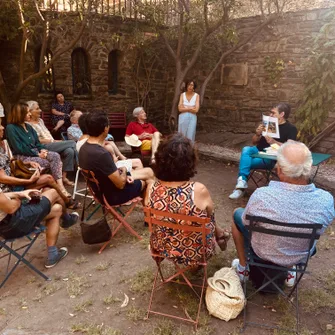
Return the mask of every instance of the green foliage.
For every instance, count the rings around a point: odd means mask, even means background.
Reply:
[[[279,58],[272,56],[266,56],[265,59],[264,64],[264,68],[267,74],[267,79],[275,86],[273,87],[277,87],[279,81],[282,75],[282,73],[285,68],[285,64],[283,60]]]
[[[332,10],[327,17],[327,23],[323,25],[314,41],[312,54],[306,65],[305,80],[305,87],[300,108],[296,111],[297,124],[299,131],[299,139],[308,144],[318,133],[322,128],[324,121],[327,119],[329,111],[334,106],[335,72],[335,40],[329,38],[334,35],[335,25],[335,10]]]
[[[12,1],[0,1],[0,41],[3,40],[11,40],[17,36],[19,27],[20,26],[18,12],[17,7],[16,7],[14,2]]]

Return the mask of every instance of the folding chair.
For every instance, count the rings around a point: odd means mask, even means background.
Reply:
[[[261,184],[266,185],[268,185],[271,179],[274,179],[279,180],[278,176],[274,170],[272,169],[252,169],[248,177],[248,181],[251,180],[253,181],[257,188],[260,187]]]
[[[40,234],[47,229],[43,226],[35,228],[32,232],[27,235],[20,238],[8,239],[0,239],[0,249],[4,249],[9,252],[0,257],[1,259],[8,256],[8,260],[5,277],[0,285],[0,289],[2,288],[17,267],[21,262],[28,266],[32,270],[46,280],[52,280],[44,274],[31,264],[31,262],[25,258],[26,255],[37,239]],[[20,239],[24,239],[24,238],[28,240],[28,243],[25,244],[14,250],[14,242]],[[12,255],[18,259],[10,270],[11,255]]]
[[[194,324],[195,328],[197,328],[202,301],[207,280],[207,263],[206,254],[207,248],[206,237],[211,231],[205,226],[210,222],[210,218],[202,218],[157,210],[146,207],[144,208],[145,220],[149,226],[151,237],[157,227],[161,227],[165,230],[170,230],[181,231],[186,234],[197,233],[197,246],[200,256],[196,263],[197,266],[203,267],[204,271],[201,285],[193,283],[186,277],[186,272],[192,268],[194,264],[187,266],[177,264],[171,256],[170,250],[165,250],[163,255],[151,249],[151,255],[156,261],[157,267],[147,313],[147,319],[150,314],[155,314],[186,321]],[[171,282],[186,285],[190,288],[199,300],[197,314],[195,319],[185,318],[171,314],[163,313],[152,309],[153,298],[156,291],[165,284]],[[166,259],[173,262],[175,267],[175,273],[166,279],[163,274],[161,264],[164,259]],[[185,245],[181,243],[178,247],[182,255],[190,251],[193,245]],[[194,289],[200,287],[200,294]],[[161,281],[158,281],[159,274]],[[181,280],[176,280],[179,276]]]
[[[99,182],[95,177],[94,171],[88,171],[90,170],[80,169],[87,183],[87,185],[95,201],[100,204],[104,213],[106,211],[112,214],[113,218],[112,229],[115,222],[118,222],[116,228],[112,230],[112,239],[118,231],[122,226],[130,233],[134,236],[141,240],[142,238],[130,225],[126,220],[135,208],[137,204],[141,203],[142,198],[135,198],[125,204],[115,205],[110,205],[100,189]],[[102,252],[110,242],[110,240],[103,244],[98,253],[101,254]],[[129,206],[128,211],[123,211],[120,206]],[[83,207],[83,212],[85,209]]]
[[[244,290],[247,301],[258,292],[262,291],[269,286],[276,289],[295,310],[296,316],[296,327],[295,332],[299,334],[299,316],[298,293],[298,285],[306,271],[307,266],[310,258],[310,250],[312,250],[315,241],[319,239],[322,226],[321,224],[291,223],[284,223],[271,220],[262,217],[247,215],[246,217],[250,223],[247,227],[250,233],[247,251],[247,264],[250,267],[257,267],[264,277],[264,283],[248,296],[246,281],[244,283]],[[306,257],[294,268],[290,268],[261,260],[253,251],[251,246],[252,236],[254,233],[272,235],[286,238],[303,239],[306,243]],[[286,292],[278,285],[277,280],[283,273],[287,274],[287,271],[296,272],[296,281],[293,287]],[[247,305],[244,310],[244,318],[243,331],[249,325],[262,327],[270,329],[280,329],[292,332],[292,329],[286,329],[278,326],[247,321]],[[295,302],[290,298],[295,292]],[[271,276],[267,270],[272,270]],[[284,228],[289,228],[289,231]],[[263,224],[261,227],[259,223]]]
[[[68,132],[61,132],[61,137],[63,141],[65,141],[69,140],[67,133]]]

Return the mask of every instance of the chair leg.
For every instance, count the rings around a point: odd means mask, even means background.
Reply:
[[[44,274],[24,258],[38,237],[40,233],[39,233],[37,234],[36,234],[22,254],[22,255],[18,254],[14,249],[9,247],[5,244],[2,246],[11,254],[9,255],[14,255],[18,260],[13,267],[9,272],[7,272],[6,276],[2,283],[1,282],[0,289],[1,289],[20,263],[21,262],[22,262],[32,270],[38,274],[43,278],[46,280],[52,280]],[[13,246],[13,243],[11,243],[11,246]]]
[[[149,317],[149,316],[151,309],[152,303],[154,292],[156,288],[156,284],[159,272],[160,274],[161,272],[160,267],[158,267],[156,273],[154,280],[152,291],[150,297],[148,309],[147,316],[147,320]]]
[[[78,182],[80,171],[80,169],[77,169],[76,175],[75,178],[75,183],[73,192],[72,199],[75,200],[76,192],[77,192]]]

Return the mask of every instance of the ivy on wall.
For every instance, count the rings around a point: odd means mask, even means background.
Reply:
[[[266,56],[264,60],[264,69],[267,75],[267,79],[272,83],[274,87],[277,87],[283,71],[285,69],[285,65],[283,60],[279,58],[271,56]]]
[[[326,17],[327,23],[322,26],[318,35],[315,39],[313,45],[312,54],[306,65],[305,76],[305,87],[304,92],[300,106],[295,115],[297,120],[297,126],[299,131],[298,136],[300,140],[307,144],[320,132],[324,123],[328,116],[329,111],[334,108],[335,86],[335,41],[334,37],[335,33],[335,10],[331,10]]]

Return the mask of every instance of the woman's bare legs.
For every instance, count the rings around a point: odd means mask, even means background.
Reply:
[[[112,147],[115,154],[118,158],[119,160],[123,160],[127,159],[120,151],[116,145],[115,142],[111,141],[109,141],[109,142]]]
[[[65,121],[63,120],[59,120],[56,125],[53,129],[54,132],[56,132],[64,125]]]

